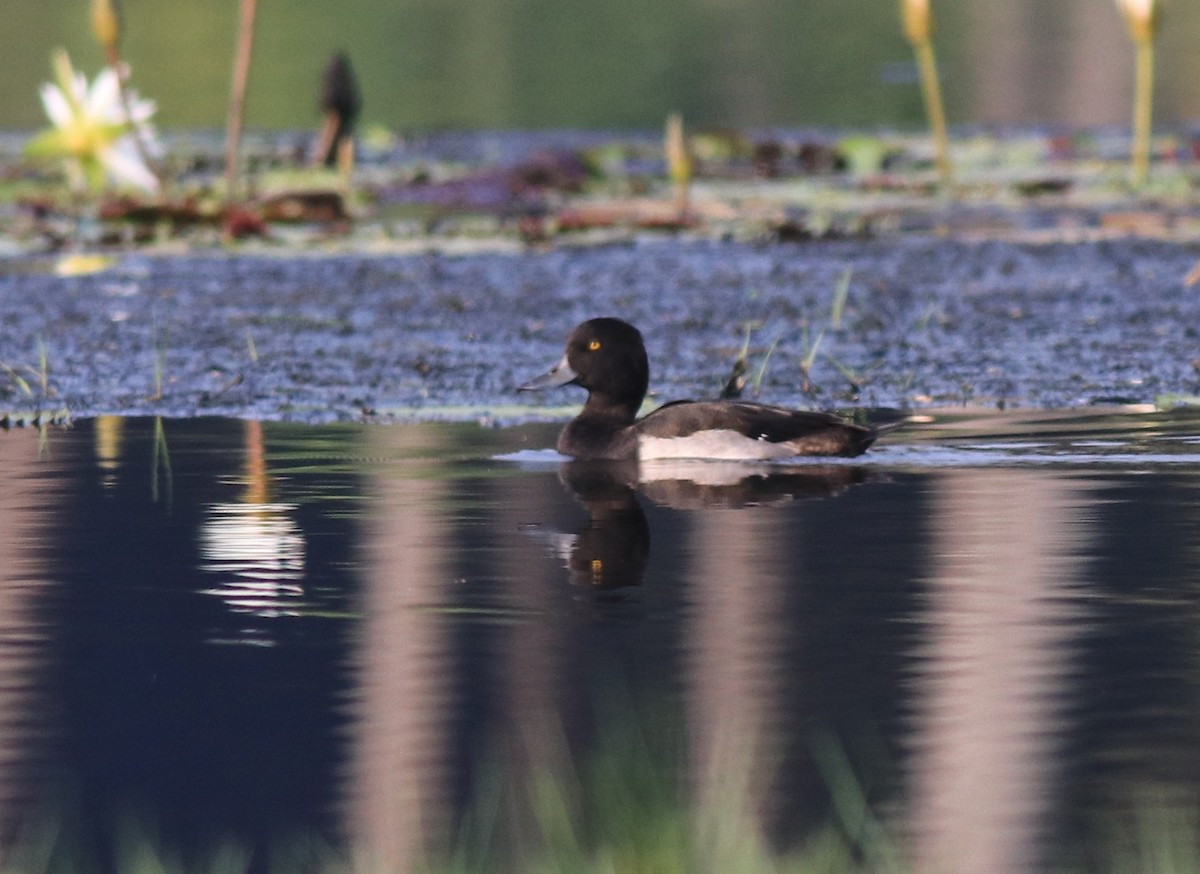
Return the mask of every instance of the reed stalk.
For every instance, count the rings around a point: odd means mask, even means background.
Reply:
[[[1135,87],[1133,117],[1133,141],[1131,149],[1131,184],[1135,187],[1143,187],[1149,178],[1152,125],[1152,111],[1154,68],[1154,42],[1160,26],[1162,4],[1157,0],[1117,0],[1117,5],[1125,18],[1131,39],[1135,47]]]
[[[120,104],[129,125],[135,148],[142,163],[157,180],[160,195],[164,187],[163,175],[152,158],[152,150],[146,141],[148,135],[145,127],[134,123],[129,95],[128,68],[122,59],[119,45],[122,32],[122,22],[117,0],[91,0],[91,17],[93,32],[97,42],[104,52],[107,65],[116,73]]]
[[[1149,178],[1152,118],[1152,103],[1154,72],[1154,48],[1152,39],[1136,43],[1135,93],[1133,127],[1133,143],[1131,155],[1131,181],[1134,187],[1143,187]]]
[[[948,135],[945,114],[932,38],[933,22],[929,0],[901,0],[901,20],[905,36],[913,48],[920,80],[924,105],[934,144],[935,154],[935,165],[942,183],[948,186],[952,181],[952,167],[949,157]]]
[[[686,221],[689,212],[690,196],[690,186],[692,175],[692,158],[684,130],[682,117],[677,113],[671,113],[667,119],[665,129],[665,151],[669,175],[674,185],[674,202],[678,219],[681,223]]]
[[[241,0],[239,26],[226,128],[226,203],[232,203],[236,199],[239,175],[240,140],[243,125],[245,101],[252,49],[257,0]]]

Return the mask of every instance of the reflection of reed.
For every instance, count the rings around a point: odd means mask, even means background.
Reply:
[[[372,483],[374,505],[366,527],[361,638],[358,660],[359,684],[352,701],[351,756],[345,819],[352,845],[362,856],[363,870],[408,871],[423,857],[425,838],[443,833],[447,814],[450,783],[448,767],[452,673],[448,665],[453,656],[445,616],[429,608],[449,602],[448,532],[437,508],[443,505],[445,482],[432,476],[425,462],[415,461],[408,467],[398,463],[379,470]],[[418,426],[399,429],[369,429],[365,439],[377,445],[366,451],[371,457],[421,454],[436,447],[436,432]]]
[[[694,779],[700,802],[698,809],[727,819],[734,812],[759,815],[759,822],[698,823],[698,833],[718,842],[713,851],[721,854],[721,835],[749,835],[774,818],[771,795],[778,740],[776,736],[783,647],[786,633],[785,587],[794,584],[794,563],[777,559],[788,543],[778,514],[748,509],[733,511],[712,510],[695,513],[693,564],[690,571],[693,587],[686,672],[689,735]],[[788,580],[777,568],[789,567]]]
[[[124,441],[125,419],[120,416],[109,415],[97,417],[94,421],[93,441],[97,467],[101,470],[101,483],[106,489],[116,486],[121,463],[121,457]]]
[[[304,536],[290,514],[295,505],[270,503],[226,503],[212,506],[201,530],[201,569],[221,576],[221,584],[204,591],[222,598],[233,610],[263,616],[294,614],[303,606]]]
[[[7,839],[36,791],[36,749],[46,741],[47,720],[40,673],[47,660],[47,631],[39,620],[39,605],[51,585],[42,555],[46,523],[59,506],[53,461],[38,459],[38,434],[32,430],[0,435],[0,828]]]
[[[265,447],[261,422],[245,422],[244,494],[241,501],[213,504],[201,529],[201,569],[221,576],[221,584],[204,591],[223,599],[233,611],[265,616],[296,614],[304,605],[305,544],[303,534],[292,516],[294,505],[270,501],[270,481],[265,460]]]
[[[913,871],[1005,872],[1038,870],[1058,778],[1064,712],[1069,703],[1071,649],[1080,624],[1068,622],[1076,610],[1071,600],[1079,579],[1088,532],[1081,481],[1058,475],[1019,470],[966,470],[940,475],[932,515],[934,553],[922,657],[916,670],[910,812],[915,855]]]
[[[170,453],[162,417],[155,417],[152,448],[152,461],[151,496],[153,501],[157,502],[162,498],[169,510],[173,499],[173,472],[170,459]]]

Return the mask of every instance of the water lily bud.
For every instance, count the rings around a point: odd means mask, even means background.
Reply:
[[[91,15],[94,34],[99,44],[109,55],[115,51],[120,33],[120,23],[115,4],[115,0],[92,0],[91,7]]]
[[[930,0],[901,0],[901,16],[905,37],[910,43],[915,44],[929,42],[932,36],[933,27],[930,6]]]
[[[1153,40],[1158,31],[1161,15],[1161,3],[1156,0],[1116,0],[1118,6],[1126,19],[1132,39],[1137,43],[1147,43]]]
[[[68,54],[65,49],[60,47],[51,52],[51,65],[59,88],[62,92],[64,100],[69,104],[74,111],[81,111],[82,107],[81,96],[76,85],[76,75]]]

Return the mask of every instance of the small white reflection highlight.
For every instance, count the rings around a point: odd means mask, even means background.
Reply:
[[[201,569],[222,576],[224,582],[204,592],[221,598],[235,612],[264,617],[299,615],[306,602],[302,584],[305,568],[305,543],[302,531],[289,514],[296,508],[293,504],[245,502],[213,504],[201,531]]]

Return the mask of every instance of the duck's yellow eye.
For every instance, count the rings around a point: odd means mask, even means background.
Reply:
[[[588,347],[590,351],[596,351],[600,349],[602,344],[599,340],[594,339],[589,342]]]

